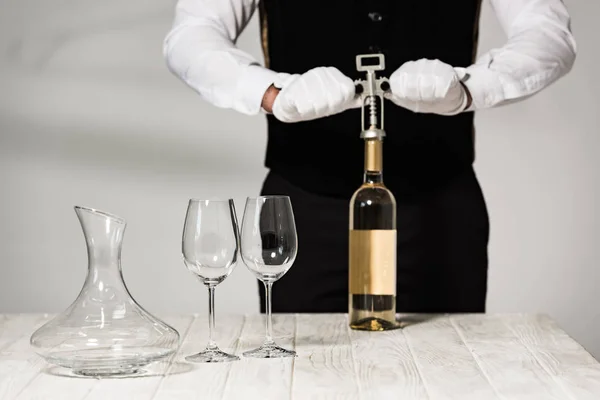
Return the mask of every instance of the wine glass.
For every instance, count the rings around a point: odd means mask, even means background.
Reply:
[[[289,269],[295,260],[297,252],[297,234],[291,202],[289,196],[260,196],[255,198],[247,198],[241,228],[241,257],[246,265],[265,286],[266,294],[266,337],[264,342],[260,347],[243,353],[245,357],[266,358],[295,357],[297,352],[279,347],[274,341],[272,333],[271,296],[273,283],[282,277]]]
[[[209,294],[209,340],[205,349],[196,354],[184,357],[189,362],[223,362],[239,360],[238,356],[221,351],[213,339],[215,323],[214,300],[215,287],[229,276],[235,267],[239,250],[239,234],[236,213],[233,199],[223,200],[206,200],[190,199],[188,205],[183,231],[182,250],[185,266],[207,286]]]

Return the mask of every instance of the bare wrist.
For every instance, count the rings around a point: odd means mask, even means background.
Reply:
[[[273,104],[280,90],[276,88],[272,83],[267,89],[264,94],[262,99],[261,106],[266,112],[271,113],[272,113],[272,110]]]
[[[467,96],[467,101],[466,105],[463,110],[463,111],[468,109],[471,107],[472,101],[472,96],[467,86],[462,82],[460,82],[465,92],[466,98]]]

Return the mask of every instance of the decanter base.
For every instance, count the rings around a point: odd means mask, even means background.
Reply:
[[[72,374],[84,377],[94,377],[98,378],[111,377],[131,377],[145,374],[145,370],[138,368],[125,369],[94,369],[72,370]]]
[[[118,377],[139,375],[145,372],[144,367],[152,363],[165,359],[174,353],[174,350],[158,348],[130,347],[111,351],[105,348],[80,350],[81,351],[65,351],[53,353],[44,357],[48,363],[69,369],[75,375],[90,377]]]

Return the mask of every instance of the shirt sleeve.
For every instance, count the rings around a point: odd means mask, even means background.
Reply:
[[[163,53],[169,70],[194,90],[204,99],[218,107],[229,108],[248,115],[255,115],[262,111],[261,105],[263,96],[268,87],[277,80],[277,73],[263,66],[249,54],[236,47],[236,41],[256,11],[259,0],[177,0],[173,25],[163,41]]]
[[[569,72],[574,64],[576,53],[576,43],[571,32],[570,17],[565,6],[561,0],[489,0],[502,28],[508,37],[507,43],[502,47],[493,49],[477,59],[475,63],[466,69],[467,76],[464,82],[472,95],[472,104],[466,111],[490,108],[515,102],[529,97],[545,88]]]

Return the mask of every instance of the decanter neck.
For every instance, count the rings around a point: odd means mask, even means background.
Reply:
[[[120,280],[121,270],[120,262],[123,236],[126,227],[126,223],[122,218],[92,209],[80,207],[76,207],[76,212],[81,224],[84,234],[87,246],[89,275],[88,278],[95,282],[100,282],[109,279],[113,279]]]

